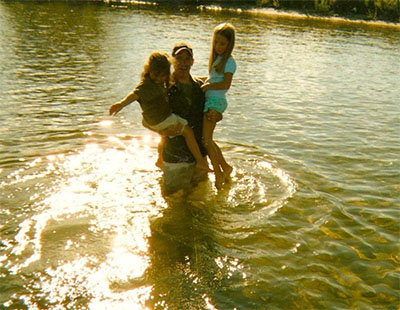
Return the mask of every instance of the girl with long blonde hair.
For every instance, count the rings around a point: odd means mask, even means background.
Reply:
[[[234,26],[228,23],[224,23],[215,27],[213,35],[211,51],[209,61],[209,76],[205,83],[202,85],[202,89],[205,93],[206,99],[204,113],[211,111],[222,114],[226,109],[227,105],[226,94],[231,85],[234,74],[236,70],[236,63],[232,55],[235,42],[235,30]],[[213,134],[217,123],[209,120],[205,115],[203,122],[203,143],[207,150],[215,175],[215,185],[217,189],[221,188],[224,182],[228,180],[233,169],[225,160],[220,149],[213,139]]]

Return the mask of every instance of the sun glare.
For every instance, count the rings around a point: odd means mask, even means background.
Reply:
[[[99,122],[99,126],[102,127],[107,128],[112,127],[110,126],[114,123],[113,122],[112,120],[103,120]]]
[[[148,134],[143,138],[116,137],[112,136],[108,138],[109,146],[90,143],[79,153],[70,155],[50,155],[34,162],[30,165],[42,164],[47,174],[51,174],[53,180],[43,192],[40,200],[33,201],[31,208],[36,210],[36,214],[23,221],[15,238],[16,244],[12,250],[17,259],[6,263],[10,269],[17,274],[26,268],[38,268],[46,266],[46,270],[38,270],[42,292],[57,304],[65,300],[71,300],[68,308],[75,308],[74,300],[84,292],[90,297],[89,308],[98,310],[111,308],[126,309],[145,309],[145,302],[149,297],[151,289],[143,278],[149,265],[148,237],[150,233],[149,217],[157,216],[165,206],[158,180],[159,174],[154,165],[157,153],[155,135]],[[35,305],[35,300],[26,300],[26,304]]]

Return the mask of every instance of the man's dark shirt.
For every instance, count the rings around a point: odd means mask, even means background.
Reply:
[[[185,92],[185,84],[177,83],[171,86],[168,91],[169,103],[173,112],[188,121],[188,125],[192,128],[201,152],[204,157],[207,154],[202,142],[203,113],[205,97],[200,87],[203,83],[200,79],[192,78],[191,83],[192,87],[191,92],[191,103],[186,97],[188,92]],[[187,146],[183,136],[177,136],[173,138],[167,138],[164,148],[163,157],[165,162],[171,163],[194,162],[195,160]]]

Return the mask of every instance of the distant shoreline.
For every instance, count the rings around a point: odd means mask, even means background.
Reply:
[[[107,0],[103,1],[110,4],[121,5],[160,4],[160,5],[177,6],[181,5],[201,7],[214,6],[220,6],[227,10],[229,8],[247,11],[264,11],[271,9],[283,14],[288,13],[297,13],[306,17],[313,18],[326,18],[341,19],[349,21],[361,22],[383,22],[390,23],[395,26],[400,26],[400,0],[253,0],[249,1],[237,0],[204,1],[196,0]]]
[[[324,17],[340,17],[352,20],[379,21],[384,21],[394,23],[400,23],[400,0],[259,0],[256,1],[258,6],[287,10],[287,9],[296,11],[300,13]]]

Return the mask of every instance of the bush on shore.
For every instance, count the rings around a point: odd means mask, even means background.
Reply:
[[[400,0],[257,0],[257,5],[264,7],[272,7],[278,9],[288,9],[299,10],[314,13],[333,16],[341,16],[361,18],[371,20],[384,20],[392,22],[400,22]]]

